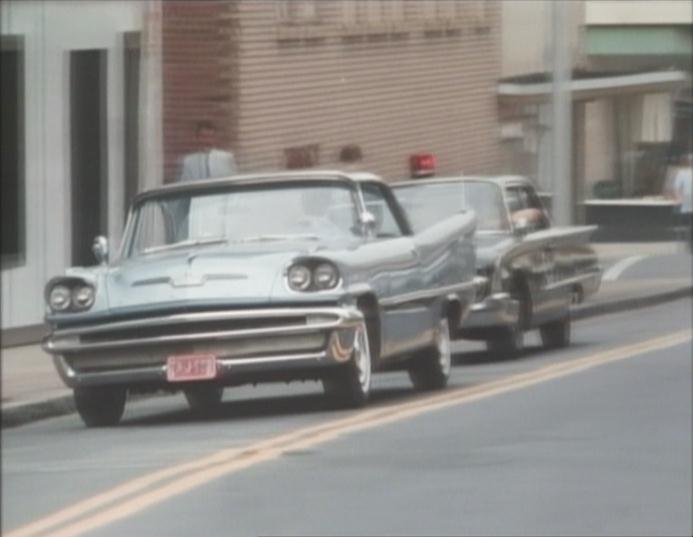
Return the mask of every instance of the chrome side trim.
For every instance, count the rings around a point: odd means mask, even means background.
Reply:
[[[61,337],[74,336],[134,328],[151,327],[165,325],[171,325],[210,321],[237,320],[290,317],[313,315],[331,315],[341,318],[345,317],[348,311],[343,308],[333,307],[329,308],[274,308],[239,310],[212,312],[203,312],[167,315],[134,320],[122,321],[83,327],[59,329],[55,333]]]
[[[333,316],[333,320],[294,326],[282,326],[251,329],[215,331],[117,340],[91,343],[80,342],[75,336],[99,333],[107,336],[110,330],[160,325],[163,318],[148,321],[128,321],[78,329],[56,331],[44,340],[42,346],[45,351],[51,354],[58,354],[115,349],[119,348],[195,342],[205,340],[229,340],[257,336],[292,335],[304,333],[312,333],[334,329],[356,326],[364,320],[359,310],[334,308],[325,309],[317,308],[300,310],[288,310],[292,313],[281,310],[284,315],[275,315],[275,310],[253,310],[253,318],[305,315],[303,316]],[[223,312],[222,315],[208,313],[172,316],[177,318],[175,324],[181,324],[193,318],[197,321],[213,319],[249,319],[243,312],[235,311],[233,312]]]
[[[245,358],[241,359],[219,359],[218,363],[224,367],[231,369],[233,369],[239,366],[249,365],[272,364],[300,361],[318,361],[327,360],[328,355],[325,351],[314,353],[308,353],[292,355]]]
[[[380,304],[384,307],[389,307],[401,305],[409,302],[413,302],[443,296],[449,293],[462,292],[471,289],[475,289],[475,285],[474,280],[460,284],[456,284],[440,287],[433,289],[422,290],[409,293],[402,294],[395,297],[389,297],[380,300]]]
[[[485,299],[481,302],[476,303],[471,306],[471,311],[478,311],[485,310],[503,303],[508,303],[511,299],[510,295],[507,293],[496,293],[491,295]]]
[[[598,267],[594,267],[596,268],[591,268],[582,274],[576,275],[569,278],[564,279],[552,284],[545,287],[545,290],[552,290],[560,288],[565,286],[590,280],[598,277],[601,281],[602,269]]]
[[[506,326],[516,323],[519,315],[519,303],[511,298],[509,294],[505,293],[496,293],[479,302],[472,305],[469,314],[462,325],[462,330],[498,326]]]
[[[117,370],[93,372],[78,372],[70,366],[62,356],[57,356],[55,362],[56,366],[60,375],[66,384],[70,387],[89,385],[116,384],[128,384],[134,382],[154,382],[165,381],[166,377],[166,365],[154,366],[149,366]]]
[[[55,362],[59,374],[67,386],[72,388],[87,386],[114,385],[112,384],[131,385],[140,383],[151,383],[165,385],[172,388],[183,388],[186,383],[168,383],[166,376],[167,370],[166,365],[148,366],[118,370],[87,372],[78,372],[73,369],[62,356],[57,356]],[[282,366],[287,370],[299,367],[329,367],[339,364],[331,358],[325,350],[321,352],[258,357],[239,359],[217,359],[220,368],[217,380],[232,379],[234,374],[257,373],[282,370],[276,366]]]

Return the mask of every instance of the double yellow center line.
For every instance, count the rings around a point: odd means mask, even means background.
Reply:
[[[616,348],[470,387],[463,387],[386,406],[364,410],[347,417],[303,428],[240,448],[221,450],[197,460],[156,471],[135,479],[10,532],[5,537],[71,537],[80,535],[133,515],[161,502],[189,491],[221,477],[276,458],[289,451],[312,448],[348,434],[387,424],[454,405],[458,405],[520,389],[602,365],[678,345],[691,340],[691,330],[684,330],[641,342]]]

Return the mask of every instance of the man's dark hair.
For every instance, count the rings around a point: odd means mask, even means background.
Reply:
[[[205,120],[201,120],[196,123],[196,133],[200,133],[203,130],[209,130],[216,131],[217,129],[215,124],[211,121]]]

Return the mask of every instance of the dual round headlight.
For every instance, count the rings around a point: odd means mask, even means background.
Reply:
[[[288,284],[291,289],[297,291],[315,291],[328,290],[337,286],[339,282],[339,274],[337,269],[332,263],[322,262],[312,266],[307,264],[299,263],[291,266],[288,271],[287,276]]]
[[[57,312],[64,312],[69,310],[76,311],[84,311],[90,308],[94,304],[95,298],[95,291],[92,286],[79,283],[72,286],[64,284],[58,284],[52,287],[48,295],[48,303],[52,311]]]

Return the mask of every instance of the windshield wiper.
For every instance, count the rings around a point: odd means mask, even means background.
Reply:
[[[169,244],[158,246],[149,247],[144,249],[142,253],[148,254],[163,251],[197,246],[217,244],[228,243],[227,239],[223,237],[208,237],[210,238],[189,239]]]
[[[265,234],[267,235],[262,235],[247,237],[233,241],[236,243],[261,242],[292,240],[320,240],[320,237],[312,234]]]

